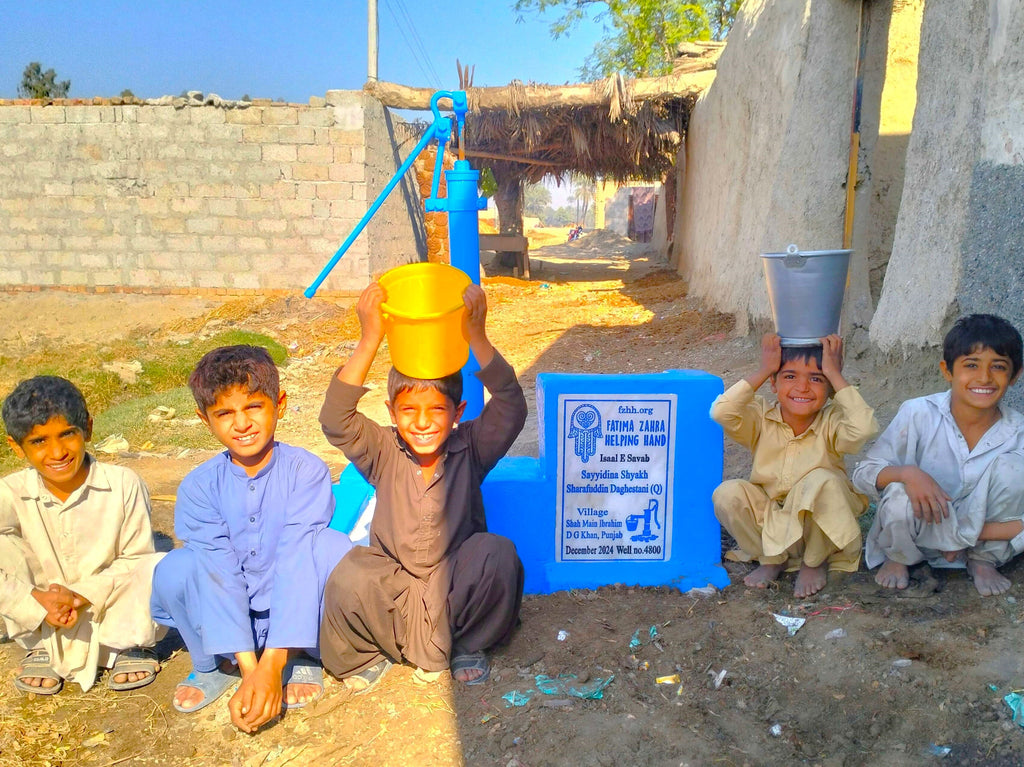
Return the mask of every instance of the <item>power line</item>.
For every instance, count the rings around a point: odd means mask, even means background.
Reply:
[[[414,42],[418,46],[429,69],[434,78],[435,86],[441,88],[441,80],[433,66],[430,54],[418,32],[415,24],[408,10],[404,0],[395,0],[411,31]]]
[[[391,0],[385,0],[385,4],[403,40],[408,51],[414,60],[422,75],[436,87],[440,89],[440,81],[430,62],[429,55],[423,45],[416,30],[403,6],[401,9],[408,21],[400,19],[393,6]],[[394,0],[400,4],[402,0]],[[406,30],[408,26],[408,34]]]

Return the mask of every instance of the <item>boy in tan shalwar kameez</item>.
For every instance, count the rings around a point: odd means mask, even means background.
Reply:
[[[30,467],[0,479],[0,619],[8,635],[28,651],[14,682],[19,690],[45,696],[59,692],[65,680],[75,681],[86,691],[95,683],[99,667],[109,667],[108,687],[115,690],[135,689],[152,682],[161,665],[149,648],[155,640],[158,627],[151,619],[148,606],[153,568],[161,555],[154,551],[148,492],[139,477],[129,469],[97,462],[84,450],[93,426],[80,391],[64,378],[40,376],[21,383],[4,402],[3,415],[9,445]]]
[[[855,453],[879,430],[872,410],[841,374],[842,341],[835,334],[822,339],[822,346],[782,347],[779,337],[771,333],[763,338],[760,369],[733,386],[712,403],[711,416],[731,438],[754,453],[750,481],[734,479],[723,482],[713,494],[714,514],[740,545],[738,551],[729,552],[726,557],[739,561],[758,560],[760,566],[743,579],[748,586],[763,588],[783,571],[799,569],[794,589],[796,598],[805,598],[823,589],[827,582],[827,570],[854,572],[859,566],[862,539],[857,519],[867,507],[867,499],[854,490],[844,468],[843,455]],[[779,400],[774,406],[754,394],[768,379]]]

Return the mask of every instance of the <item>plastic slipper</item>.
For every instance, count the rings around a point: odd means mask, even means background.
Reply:
[[[239,681],[237,673],[227,673],[218,669],[208,672],[200,672],[193,670],[177,687],[190,687],[200,690],[204,696],[200,702],[190,707],[180,706],[172,701],[173,707],[178,711],[184,713],[192,713],[201,709],[212,703],[220,697]]]
[[[481,684],[489,679],[490,669],[490,665],[486,653],[482,652],[475,652],[456,655],[451,662],[451,671],[454,678],[459,681],[455,675],[459,671],[478,669],[483,673],[477,678],[461,683],[468,685],[476,685]]]
[[[372,666],[358,673],[345,678],[343,682],[348,689],[357,695],[364,694],[374,687],[380,682],[392,665],[391,661],[385,658]]]
[[[59,693],[62,689],[64,680],[52,669],[49,653],[44,649],[32,649],[26,655],[22,664],[22,669],[14,680],[14,685],[18,690],[39,695],[53,695]],[[29,678],[36,678],[56,680],[57,684],[51,687],[35,687],[21,680]]]
[[[290,703],[284,702],[284,708],[289,710],[300,709],[317,700],[323,693],[324,688],[323,681],[323,671],[321,666],[311,659],[305,658],[297,658],[289,661],[284,673],[283,687],[292,684],[318,685],[320,691],[312,698],[302,702]]]
[[[143,687],[153,682],[161,667],[157,656],[154,651],[148,648],[137,647],[123,651],[118,654],[108,675],[107,682],[108,688],[114,691],[124,691]],[[121,674],[140,673],[145,673],[149,675],[137,681],[114,682],[114,676]]]

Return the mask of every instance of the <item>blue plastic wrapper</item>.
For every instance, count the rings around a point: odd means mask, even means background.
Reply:
[[[633,634],[630,640],[629,645],[629,649],[633,650],[637,649],[641,644],[639,637],[640,629],[637,629]]]
[[[526,706],[533,694],[533,690],[528,690],[524,692],[514,690],[502,696],[502,697],[507,703],[506,708]]]
[[[1013,712],[1013,722],[1024,728],[1024,698],[1017,692],[1010,692],[1003,699]]]
[[[659,634],[656,626],[652,625],[649,629],[649,637],[652,641],[658,638]]]
[[[557,677],[551,677],[542,674],[535,677],[535,682],[538,690],[547,695],[566,695],[583,699],[603,699],[603,690],[615,679],[614,675],[604,678],[596,677],[582,684],[575,684],[577,676],[573,674],[562,674]]]

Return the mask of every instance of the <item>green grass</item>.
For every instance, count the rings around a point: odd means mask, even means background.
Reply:
[[[188,386],[181,386],[174,389],[122,402],[103,412],[94,419],[93,441],[97,442],[112,434],[120,434],[128,441],[132,449],[136,450],[148,441],[153,443],[155,450],[165,451],[169,448],[217,449],[219,444],[202,423],[197,423],[196,406]],[[159,405],[176,410],[174,420],[150,422],[148,415]]]
[[[216,447],[216,443],[201,424],[186,426],[180,421],[194,418],[195,405],[186,386],[188,376],[200,358],[209,351],[220,346],[246,344],[265,347],[279,367],[287,362],[287,351],[280,343],[263,334],[239,330],[228,330],[207,338],[197,338],[184,343],[166,341],[155,343],[144,337],[129,338],[101,346],[83,345],[35,349],[22,356],[0,355],[0,396],[6,396],[18,381],[38,375],[57,375],[69,379],[82,390],[94,419],[94,441],[111,434],[121,433],[135,450],[148,440],[158,447]],[[114,372],[104,370],[103,365],[138,361],[143,366],[133,383],[126,382]],[[152,424],[146,417],[159,404],[175,408],[177,415],[172,422]],[[23,465],[10,450],[3,448],[0,452],[0,476]],[[0,424],[0,442],[6,443],[6,433]]]

